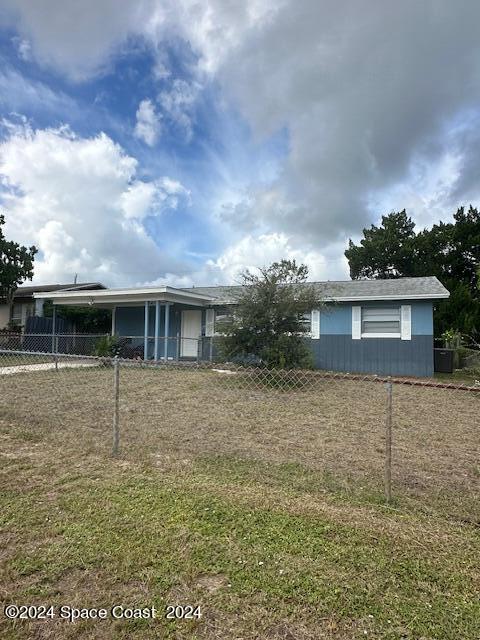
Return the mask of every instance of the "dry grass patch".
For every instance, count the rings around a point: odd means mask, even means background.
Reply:
[[[376,382],[318,379],[303,388],[279,392],[259,380],[194,368],[154,368],[135,365],[122,367],[120,374],[120,424],[122,455],[125,461],[141,461],[166,466],[201,456],[228,455],[269,464],[297,463],[316,472],[328,489],[381,497],[383,483],[385,403],[385,388]],[[434,508],[473,522],[480,520],[475,498],[480,492],[480,452],[478,430],[480,395],[467,392],[395,385],[393,399],[393,469],[394,493],[397,498],[413,500],[418,508]],[[2,403],[0,410],[7,421],[11,421],[20,441],[55,442],[60,456],[75,450],[79,457],[90,453],[105,455],[111,448],[113,371],[111,367],[94,367],[87,369],[37,372],[1,378]]]
[[[448,519],[384,506],[325,489],[317,470],[302,465],[243,459],[234,456],[176,455],[173,447],[161,456],[161,468],[134,456],[116,461],[95,451],[81,457],[66,437],[59,452],[58,441],[49,437],[40,445],[22,440],[14,422],[2,423],[0,482],[0,547],[3,552],[0,573],[0,601],[109,607],[113,604],[156,606],[162,613],[166,604],[199,604],[203,613],[200,621],[166,621],[162,616],[154,622],[87,622],[71,625],[61,622],[13,624],[0,619],[0,634],[9,640],[81,638],[142,638],[279,640],[293,637],[302,640],[359,638],[401,638],[474,639],[477,631],[480,542],[477,530]]]

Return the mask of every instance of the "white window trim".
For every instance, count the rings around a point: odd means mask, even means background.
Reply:
[[[315,309],[310,312],[310,332],[306,333],[305,335],[310,338],[316,340],[320,339],[321,333],[321,313],[320,309]],[[315,328],[314,324],[318,324]]]
[[[411,341],[412,337],[412,320],[411,305],[401,305],[401,340]]]
[[[361,338],[362,307],[358,305],[352,305],[352,339],[356,340]]]
[[[362,340],[364,338],[397,338],[397,339],[401,337],[401,333],[362,333],[361,336]]]

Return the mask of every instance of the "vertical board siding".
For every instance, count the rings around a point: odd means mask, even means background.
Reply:
[[[382,338],[354,340],[349,336],[332,335],[328,336],[322,335],[321,340],[309,342],[313,353],[315,367],[321,369],[356,373],[360,372],[384,375],[433,376],[433,336],[413,336],[409,342],[398,339]]]

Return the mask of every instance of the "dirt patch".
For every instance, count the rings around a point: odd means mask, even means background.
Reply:
[[[211,594],[215,593],[228,585],[228,580],[227,576],[219,574],[213,575],[205,574],[198,577],[193,585]]]

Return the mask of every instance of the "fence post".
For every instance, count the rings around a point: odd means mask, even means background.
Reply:
[[[387,393],[386,406],[385,438],[385,477],[384,481],[385,487],[385,496],[387,503],[390,503],[392,498],[391,479],[392,457],[392,383],[389,375],[389,377],[385,385]]]
[[[114,398],[113,421],[113,447],[112,452],[114,456],[117,456],[119,451],[119,363],[118,356],[114,356]]]

